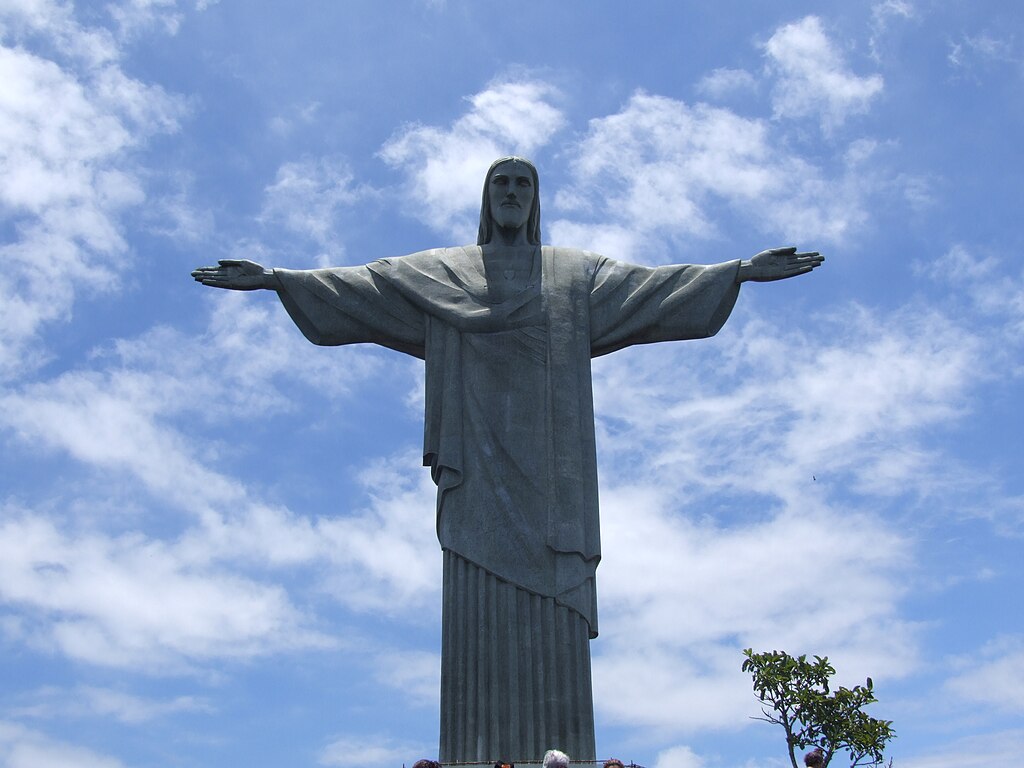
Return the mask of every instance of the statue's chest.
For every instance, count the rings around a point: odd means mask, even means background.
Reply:
[[[503,303],[528,290],[535,288],[540,279],[540,266],[537,249],[505,249],[487,254],[483,261],[484,274],[488,299],[494,303]]]

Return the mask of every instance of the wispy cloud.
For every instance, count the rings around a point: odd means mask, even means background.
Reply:
[[[947,681],[947,687],[956,697],[1011,713],[1024,713],[1024,636],[1004,636],[986,645],[979,654],[952,660],[953,668],[963,668]]]
[[[764,46],[770,68],[777,78],[772,94],[773,106],[776,118],[818,117],[824,131],[829,132],[839,127],[852,115],[866,112],[872,100],[883,90],[883,80],[880,75],[858,76],[848,68],[842,52],[826,34],[821,20],[813,15],[779,28]]]
[[[52,738],[44,733],[13,723],[0,721],[0,759],[11,768],[40,768],[44,766],[60,766],[60,768],[124,768],[124,763],[112,757],[67,742]]]
[[[366,768],[390,767],[409,760],[411,755],[433,753],[437,748],[398,742],[385,736],[371,737],[362,735],[341,737],[333,741],[321,750],[318,757],[318,764],[328,766],[360,766]]]
[[[869,41],[869,47],[873,58],[877,61],[881,60],[881,51],[883,40],[891,30],[894,20],[909,20],[915,18],[917,12],[913,4],[907,0],[883,0],[874,4],[871,9],[871,35]]]
[[[496,157],[511,154],[531,155],[546,144],[566,121],[556,103],[560,95],[552,85],[537,79],[496,80],[487,89],[469,97],[470,109],[448,128],[414,125],[403,128],[384,145],[379,155],[390,165],[403,171],[406,176],[405,193],[412,214],[439,232],[452,235],[464,242],[474,241],[483,172]]]
[[[1017,729],[971,736],[944,743],[937,749],[931,750],[923,755],[911,757],[901,762],[908,768],[987,768],[994,765],[1011,765],[1019,759],[1021,745],[1024,741],[1024,730]]]
[[[711,98],[720,99],[734,93],[753,90],[757,87],[757,81],[751,73],[743,69],[723,68],[718,68],[702,78],[697,85],[698,92]]]
[[[335,228],[337,213],[373,192],[357,183],[344,160],[324,157],[315,159],[309,158],[283,164],[279,169],[274,182],[266,187],[264,206],[259,218],[264,225],[276,224],[290,232],[309,238],[325,251],[333,264],[340,263],[341,240]]]
[[[399,692],[403,700],[427,707],[436,707],[440,682],[441,661],[439,653],[423,651],[390,651],[379,654],[376,658],[377,674],[378,680]]]
[[[950,291],[950,300],[967,313],[965,317],[976,323],[984,322],[989,344],[989,353],[993,360],[999,360],[999,373],[1016,377],[1024,376],[1024,367],[1019,363],[1018,354],[1024,340],[1024,269],[1001,256],[955,243],[944,254],[927,261],[919,260],[913,265],[915,274]]]
[[[1024,62],[1024,58],[1017,50],[1016,42],[1013,38],[990,33],[983,32],[975,35],[964,35],[955,41],[950,41],[947,59],[951,66],[960,70],[968,70],[992,64],[1011,64],[1019,66]]]
[[[178,0],[118,0],[107,5],[106,9],[116,24],[120,36],[131,39],[156,28],[167,34],[177,34],[184,15],[178,9]],[[200,11],[204,7],[197,4]]]
[[[11,714],[20,718],[48,719],[63,718],[112,718],[122,723],[136,725],[183,712],[211,713],[214,709],[208,701],[192,696],[181,696],[164,700],[140,697],[118,689],[82,685],[71,689],[48,687],[17,697],[22,702],[12,708]]]

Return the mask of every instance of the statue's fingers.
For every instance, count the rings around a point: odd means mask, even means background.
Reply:
[[[220,266],[239,266],[242,264],[242,260],[234,259],[219,259],[218,262]]]

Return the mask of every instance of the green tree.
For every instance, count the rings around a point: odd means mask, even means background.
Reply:
[[[850,757],[850,768],[881,765],[886,744],[895,736],[891,721],[874,719],[862,711],[865,706],[876,701],[871,678],[867,678],[866,685],[830,690],[829,681],[836,672],[826,657],[814,656],[810,662],[805,655],[794,657],[780,651],[754,653],[752,649],[746,649],[742,670],[752,675],[754,693],[762,704],[763,717],[755,718],[782,726],[786,735],[789,755],[793,768],[798,768],[796,750],[817,746],[822,752],[822,767],[826,768],[838,752],[845,751]]]

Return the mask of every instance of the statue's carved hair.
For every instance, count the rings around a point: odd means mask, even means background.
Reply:
[[[489,193],[489,187],[492,175],[497,167],[503,163],[514,161],[528,167],[532,176],[534,187],[534,196],[526,226],[527,239],[530,244],[539,245],[541,241],[540,222],[540,201],[539,176],[535,165],[530,161],[524,158],[516,156],[508,156],[497,159],[493,162],[487,172],[483,186],[481,210],[477,244],[482,245],[489,243],[493,235],[494,222],[492,216]]]

